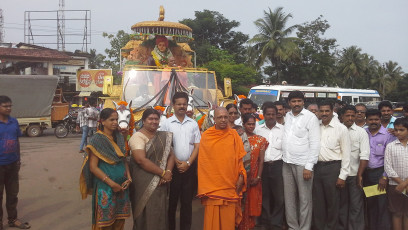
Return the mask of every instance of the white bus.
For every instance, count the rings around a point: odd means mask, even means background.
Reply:
[[[380,95],[376,90],[364,89],[349,89],[333,87],[298,86],[278,85],[259,85],[251,88],[248,96],[253,102],[260,106],[266,101],[286,101],[288,96],[290,92],[298,90],[304,93],[305,97],[305,103],[308,104],[313,103],[317,103],[323,100],[330,99],[336,99],[341,100],[349,104],[366,103],[370,102],[381,101]]]

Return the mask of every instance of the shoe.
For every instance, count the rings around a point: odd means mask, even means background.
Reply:
[[[28,222],[24,222],[18,219],[14,219],[16,220],[10,221],[8,223],[9,227],[15,227],[21,229],[27,229],[31,228],[31,227]]]

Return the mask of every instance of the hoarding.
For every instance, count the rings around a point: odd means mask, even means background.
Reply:
[[[92,92],[101,91],[103,90],[103,86],[104,76],[108,75],[112,75],[112,70],[110,69],[83,69],[77,71],[76,90],[77,91],[88,92]]]

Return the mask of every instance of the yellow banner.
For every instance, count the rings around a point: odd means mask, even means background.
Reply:
[[[103,89],[104,76],[111,75],[112,75],[112,70],[110,69],[83,69],[77,71],[76,91],[89,92],[102,91]]]

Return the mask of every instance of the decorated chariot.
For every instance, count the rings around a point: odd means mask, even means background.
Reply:
[[[113,101],[117,102],[122,101],[121,104],[126,105],[132,111],[133,117],[136,122],[140,119],[143,111],[147,108],[152,107],[164,112],[164,116],[169,116],[171,112],[171,99],[175,92],[182,91],[189,93],[190,98],[189,105],[189,109],[193,111],[193,116],[198,120],[209,109],[209,104],[216,105],[223,97],[221,91],[217,89],[217,84],[215,72],[200,68],[195,68],[195,52],[189,47],[188,43],[193,40],[191,28],[181,23],[164,21],[164,8],[160,7],[159,21],[147,21],[136,23],[131,27],[133,32],[131,39],[121,50],[121,55],[124,65],[122,69],[122,85],[113,85],[113,76],[105,76],[103,93],[110,96],[105,98],[105,107],[114,107]],[[116,105],[117,109],[120,105]]]

